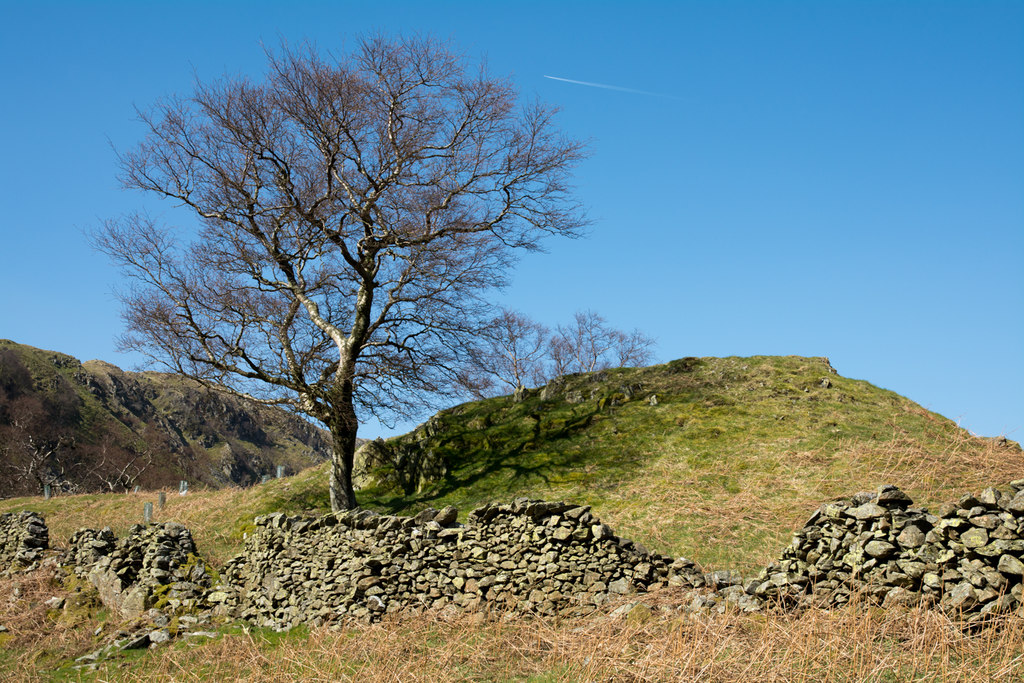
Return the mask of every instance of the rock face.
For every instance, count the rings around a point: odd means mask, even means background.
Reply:
[[[48,529],[43,518],[37,514],[29,511],[24,511],[17,513],[5,513],[0,516],[0,574],[8,571],[29,570],[37,566],[49,544]]]
[[[419,491],[426,484],[441,478],[447,473],[447,466],[443,459],[436,457],[433,452],[417,442],[384,441],[381,437],[360,446],[354,455],[353,484],[357,489],[376,484],[401,490],[407,494]]]
[[[101,530],[83,529],[72,535],[64,562],[79,576],[85,578],[95,586],[104,604],[117,609],[125,616],[136,616],[152,607],[165,607],[172,611],[182,608],[187,610],[199,607],[212,581],[205,564],[197,557],[195,544],[188,529],[177,523],[134,525],[122,539],[116,539],[109,528]]]
[[[656,584],[703,585],[703,576],[690,561],[653,554],[638,544],[617,537],[585,507],[522,499],[507,505],[488,505],[470,512],[465,526],[455,523],[455,509],[427,510],[410,519],[359,511],[313,518],[274,514],[257,519],[257,529],[247,540],[244,552],[230,561],[224,571],[225,586],[209,597],[224,612],[277,628],[306,623],[319,624],[345,618],[373,621],[385,613],[452,606],[467,610],[488,608],[553,615],[577,607],[590,610],[613,595],[646,590]]]
[[[30,443],[47,441],[61,445],[40,468],[55,492],[116,491],[173,486],[183,479],[213,487],[256,484],[282,464],[292,472],[330,459],[330,434],[293,414],[200,387],[174,375],[155,372],[128,372],[103,361],[81,361],[70,356],[0,340],[0,443],[5,443],[10,464],[23,467],[31,458]],[[6,474],[0,478],[0,497],[42,494],[41,481]],[[17,425],[7,416],[22,415]],[[141,452],[138,443],[147,444]]]
[[[933,604],[948,612],[983,616],[1021,610],[1024,548],[1024,480],[1013,482],[1009,494],[990,487],[977,496],[966,494],[957,503],[944,505],[934,514],[912,507],[911,499],[894,487],[881,487],[877,492],[858,494],[851,499],[827,503],[816,512],[777,561],[762,571],[751,592],[762,601],[792,604],[840,605],[850,600],[855,593],[883,604]]]

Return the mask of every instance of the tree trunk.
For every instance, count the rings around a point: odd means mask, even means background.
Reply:
[[[352,478],[358,423],[352,399],[352,390],[348,388],[334,405],[335,413],[327,425],[331,433],[333,442],[330,481],[329,487],[331,507],[333,511],[351,510],[357,507]]]

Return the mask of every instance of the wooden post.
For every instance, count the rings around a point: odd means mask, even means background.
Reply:
[[[163,509],[166,503],[166,492],[160,491],[158,495],[158,505],[160,510],[164,510]]]

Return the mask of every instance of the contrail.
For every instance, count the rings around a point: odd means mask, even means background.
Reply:
[[[628,88],[605,84],[575,80],[547,75],[543,75],[544,78],[586,86],[594,87],[638,94],[661,97],[668,97],[676,99],[672,96],[664,94]]]

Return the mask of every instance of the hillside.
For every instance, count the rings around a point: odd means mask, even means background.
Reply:
[[[690,557],[705,570],[736,569],[749,577],[790,545],[792,534],[823,501],[894,482],[921,505],[976,500],[961,495],[1022,478],[1024,454],[1011,440],[975,438],[949,421],[892,392],[837,375],[824,358],[686,358],[659,366],[573,376],[538,390],[461,405],[439,413],[411,433],[364,449],[359,498],[367,509],[408,514],[429,506],[457,505],[463,518],[479,504],[527,496],[589,504],[604,523],[661,554]],[[0,672],[18,680],[136,680],[140,671],[151,680],[180,680],[183,671],[197,680],[399,680],[965,680],[1019,680],[1024,634],[1019,616],[969,635],[945,613],[919,607],[878,609],[867,603],[793,613],[692,610],[673,592],[624,597],[588,616],[546,619],[510,618],[501,612],[457,617],[444,611],[390,616],[374,626],[347,625],[339,630],[301,626],[283,634],[248,623],[206,623],[200,636],[150,648],[116,652],[90,673],[89,655],[140,626],[120,620],[43,571],[0,580]],[[152,520],[179,522],[192,530],[198,552],[222,573],[247,536],[260,533],[252,517],[269,512],[318,512],[328,507],[326,463],[262,485],[169,495]],[[0,513],[30,509],[45,516],[52,546],[65,547],[75,529],[109,526],[120,536],[142,520],[143,504],[157,500],[154,491],[2,499]]]
[[[325,432],[291,414],[204,389],[177,376],[154,372],[130,373],[103,361],[80,361],[72,356],[0,340],[0,463],[5,471],[0,478],[0,497],[40,493],[44,482],[55,492],[122,491],[139,486],[146,489],[176,486],[179,480],[214,488],[230,485],[250,486],[283,464],[289,474],[329,458],[330,438]]]
[[[922,505],[931,505],[989,485],[1002,485],[1024,474],[1024,455],[1015,442],[974,437],[950,421],[891,391],[839,375],[825,358],[794,357],[686,358],[662,365],[572,376],[517,398],[503,397],[461,405],[441,412],[412,433],[389,441],[363,497],[368,506],[399,512],[451,504],[465,510],[482,502],[523,496],[566,500],[593,505],[617,530],[661,551],[686,555],[708,565],[751,568],[762,563],[788,541],[790,532],[822,501],[887,484],[896,484]],[[419,462],[430,472],[447,472],[436,481],[424,483],[416,470]]]
[[[752,570],[762,566],[790,541],[790,535],[822,501],[895,483],[921,505],[932,505],[1023,476],[1024,455],[1014,442],[974,437],[951,422],[892,392],[838,375],[823,358],[756,357],[748,358],[688,358],[657,366],[573,376],[515,399],[509,396],[468,403],[442,411],[411,433],[376,445],[377,458],[361,478],[360,503],[377,511],[405,514],[427,507],[457,506],[464,513],[479,504],[524,496],[589,504],[617,531],[663,553],[687,556],[707,566]],[[255,515],[273,511],[327,510],[327,464],[244,491],[210,492],[184,498],[172,495],[158,519],[176,520],[192,528],[202,552],[219,563],[234,554]],[[55,501],[15,500],[0,502],[0,512],[30,507],[46,516],[58,544],[80,526],[111,525],[117,531],[139,520],[143,494],[126,506],[120,496],[74,496]]]

